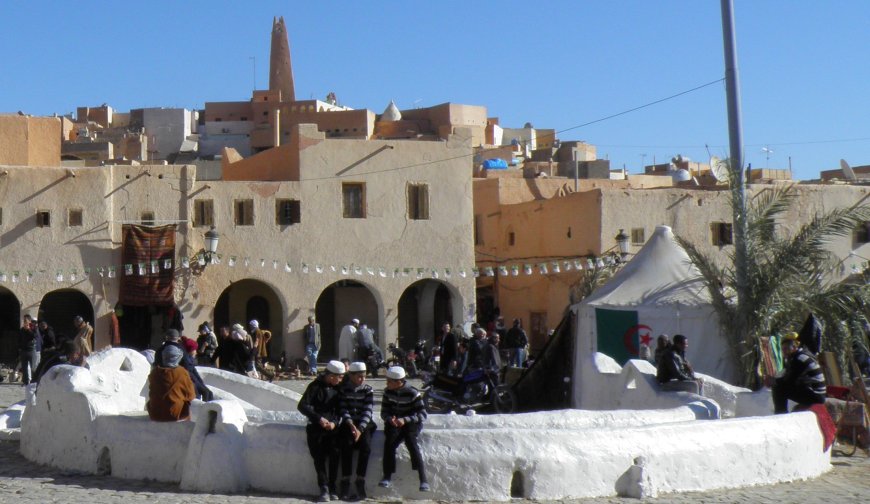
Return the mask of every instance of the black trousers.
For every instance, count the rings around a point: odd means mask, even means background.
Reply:
[[[328,431],[315,424],[307,424],[306,429],[307,439],[309,450],[314,462],[314,466],[317,478],[318,487],[321,488],[328,485],[329,489],[335,491],[338,473],[339,453],[336,431]],[[329,469],[327,477],[327,462]]]
[[[342,477],[348,477],[351,475],[353,463],[353,454],[356,449],[358,452],[358,457],[356,474],[358,478],[365,478],[371,451],[371,442],[372,436],[377,427],[373,422],[369,422],[362,431],[359,439],[355,442],[350,428],[346,423],[342,423],[339,433],[339,440],[341,452],[341,461]]]
[[[388,424],[385,427],[385,440],[383,462],[383,472],[385,478],[390,478],[395,471],[396,467],[396,450],[403,441],[409,452],[411,460],[412,468],[418,472],[421,482],[426,481],[426,477],[425,470],[419,446],[418,438],[422,430],[422,424],[416,423],[412,424],[407,424],[402,427],[398,428]]]
[[[825,396],[815,393],[809,386],[791,383],[787,383],[781,380],[777,380],[774,385],[772,390],[772,394],[774,405],[774,413],[779,414],[788,412],[787,405],[787,401],[790,400],[801,405],[822,404],[825,402]]]

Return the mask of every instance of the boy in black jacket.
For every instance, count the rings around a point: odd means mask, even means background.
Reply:
[[[336,484],[338,469],[339,455],[336,437],[339,420],[339,393],[337,387],[341,381],[345,372],[345,365],[339,361],[330,361],[324,373],[317,377],[306,389],[298,404],[298,410],[310,420],[306,427],[307,441],[310,453],[313,459],[320,494],[317,501],[324,502],[338,499]],[[326,469],[327,460],[329,464],[328,481]]]

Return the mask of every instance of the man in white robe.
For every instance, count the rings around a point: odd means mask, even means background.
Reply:
[[[344,326],[341,331],[338,344],[338,360],[348,359],[350,361],[355,361],[356,334],[359,327],[360,321],[354,317],[350,324]]]

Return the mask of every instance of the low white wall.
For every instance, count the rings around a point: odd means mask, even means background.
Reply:
[[[218,388],[229,393],[262,410],[295,410],[301,397],[298,393],[276,385],[258,380],[236,373],[232,373],[214,368],[197,366],[197,370],[207,386]]]
[[[383,443],[382,430],[375,433],[368,477],[369,492],[374,498],[508,501],[513,478],[522,478],[522,497],[534,499],[558,499],[617,495],[654,495],[661,492],[715,489],[772,483],[816,476],[828,470],[830,453],[822,451],[822,439],[814,415],[806,413],[772,417],[701,421],[696,418],[711,418],[711,404],[697,401],[670,409],[643,411],[561,411],[512,415],[474,416],[439,416],[431,418],[420,439],[433,493],[421,495],[405,449],[400,448],[393,489],[378,489]],[[255,422],[238,401],[195,402],[192,408],[193,422],[152,423],[142,409],[143,380],[138,360],[109,356],[94,360],[95,370],[62,366],[53,368],[26,409],[22,420],[21,453],[30,460],[57,467],[91,473],[110,473],[118,477],[179,482],[184,489],[215,493],[257,490],[307,496],[316,493],[315,475],[306,442],[304,424],[296,413],[285,411],[264,412]],[[287,402],[285,397],[260,384],[261,392],[246,394],[239,381],[224,380],[238,384],[241,397],[261,396]],[[108,371],[127,361],[133,365],[121,378],[107,376]],[[643,377],[635,365],[627,375],[636,380]],[[635,459],[645,459],[644,467],[633,467]],[[134,406],[125,413],[120,406]]]
[[[672,408],[689,404],[703,404],[708,410],[711,418],[731,418],[739,416],[764,416],[773,414],[773,407],[769,390],[764,389],[754,393],[748,389],[734,386],[711,376],[698,374],[704,383],[702,395],[683,392],[672,392],[662,391],[656,379],[656,367],[644,360],[630,360],[623,366],[605,354],[595,352],[579,366],[580,372],[579,381],[575,386],[574,403],[577,408],[597,410],[626,409],[634,410]]]

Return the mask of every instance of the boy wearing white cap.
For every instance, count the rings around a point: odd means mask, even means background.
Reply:
[[[349,376],[340,387],[340,397],[339,406],[341,417],[341,426],[339,432],[341,451],[342,478],[339,495],[344,499],[366,499],[365,479],[371,450],[371,438],[377,427],[373,420],[374,396],[372,387],[365,382],[366,372],[366,365],[362,362],[352,362],[349,367]],[[356,495],[350,494],[350,480],[353,462],[353,453],[355,449],[359,452],[358,456],[355,487]]]
[[[386,372],[387,386],[384,392],[381,417],[384,421],[385,427],[385,437],[383,467],[383,479],[379,482],[379,486],[389,489],[392,485],[391,478],[396,468],[395,454],[398,447],[403,441],[410,455],[412,468],[419,472],[420,492],[427,492],[430,488],[426,477],[425,470],[419,446],[418,438],[422,430],[423,423],[427,416],[422,396],[419,391],[407,384],[405,378],[405,370],[400,366],[392,366]]]
[[[317,501],[324,502],[338,499],[336,485],[339,457],[338,445],[336,441],[337,428],[339,420],[339,397],[338,386],[345,372],[345,367],[342,362],[333,360],[328,363],[325,371],[309,384],[298,404],[298,410],[310,420],[306,428],[308,448],[313,460],[320,494]],[[328,480],[326,466],[329,462]]]

